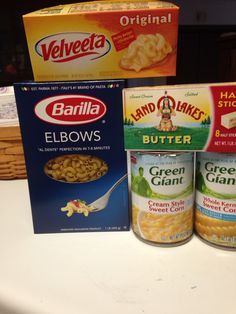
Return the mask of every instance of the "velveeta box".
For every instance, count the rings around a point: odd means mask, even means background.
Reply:
[[[150,87],[132,88],[124,88],[123,95],[124,130],[125,144],[125,148],[132,150],[186,150],[220,152],[236,152],[236,83],[222,83],[217,84],[202,84]]]
[[[125,83],[121,80],[105,81],[46,83],[18,83],[14,85],[25,156],[34,229],[35,233],[83,232],[104,231],[124,231],[129,230],[129,219],[127,173],[127,163],[123,140],[122,107],[122,90]]]
[[[96,1],[92,2],[64,5],[43,9],[23,16],[24,24],[35,81],[93,80],[97,79],[134,78],[172,76],[176,75],[176,58],[179,8],[171,3],[159,1],[111,1]]]

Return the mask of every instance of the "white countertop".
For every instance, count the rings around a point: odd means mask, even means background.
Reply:
[[[0,193],[1,197],[0,218],[0,314],[117,314],[153,314],[157,313],[162,314],[235,314],[236,260],[236,252],[214,248],[202,242],[195,236],[186,244],[176,247],[157,247],[146,244],[136,238],[132,231],[125,232],[99,233],[78,233],[34,235],[32,224],[27,182],[25,179],[12,181],[0,181]]]

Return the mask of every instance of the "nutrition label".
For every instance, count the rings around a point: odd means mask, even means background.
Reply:
[[[103,1],[103,3],[96,3],[76,4],[71,6],[69,10],[70,13],[84,12],[97,11],[95,12],[104,11],[113,11],[117,10],[118,11],[122,10],[137,9],[145,9],[156,8],[157,6],[156,4],[152,6],[152,3],[148,2],[141,2],[143,1],[138,2],[120,1],[108,2],[110,1]],[[163,2],[160,7],[164,7]]]

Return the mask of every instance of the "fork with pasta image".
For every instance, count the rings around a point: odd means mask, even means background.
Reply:
[[[96,212],[103,210],[107,205],[112,192],[116,189],[116,187],[120,184],[127,178],[127,174],[123,176],[113,184],[109,190],[99,198],[88,205],[86,202],[79,199],[75,200],[69,201],[66,206],[61,208],[62,213],[63,212],[67,212],[67,216],[70,217],[75,213],[82,214],[87,217],[89,213]]]

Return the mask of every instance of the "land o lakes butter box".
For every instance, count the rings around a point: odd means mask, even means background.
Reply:
[[[176,75],[176,61],[179,7],[171,3],[160,1],[92,1],[58,6],[35,11],[24,15],[23,19],[32,67],[35,81],[54,81],[134,78],[170,76]]]
[[[112,81],[52,83],[18,83],[14,86],[22,136],[27,170],[34,229],[35,233],[98,231],[121,231],[129,229],[128,191],[126,154],[124,150],[122,115],[122,89],[125,83],[121,80]]]
[[[123,92],[124,136],[125,138],[125,148],[129,150],[188,150],[201,151],[224,152],[236,152],[236,83],[220,83],[218,84],[203,84],[150,87],[126,88]]]

